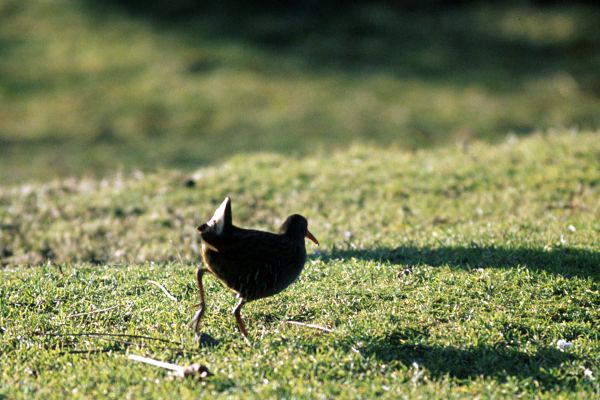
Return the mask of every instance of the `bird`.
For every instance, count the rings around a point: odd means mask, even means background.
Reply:
[[[303,215],[293,214],[287,217],[276,233],[238,227],[232,224],[231,198],[226,197],[209,221],[197,227],[201,240],[201,256],[204,264],[196,270],[196,278],[199,294],[198,310],[194,314],[191,325],[198,339],[200,332],[200,323],[205,311],[206,303],[202,277],[207,273],[211,274],[236,293],[239,300],[233,311],[240,334],[247,339],[248,333],[241,315],[242,307],[248,302],[272,296],[284,290],[298,278],[305,264],[306,256],[305,237],[319,246],[319,241],[308,229],[308,221]]]

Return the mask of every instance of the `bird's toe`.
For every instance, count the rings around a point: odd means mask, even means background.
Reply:
[[[194,332],[198,334],[200,329],[200,325],[201,319],[204,313],[204,307],[200,307],[196,312],[192,320],[190,325]]]

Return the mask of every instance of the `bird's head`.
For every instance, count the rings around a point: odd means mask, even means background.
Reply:
[[[306,218],[301,215],[297,214],[293,214],[287,218],[281,226],[279,230],[280,233],[290,236],[294,238],[307,238],[314,242],[315,244],[319,245],[319,243],[315,236],[308,230],[308,222]]]

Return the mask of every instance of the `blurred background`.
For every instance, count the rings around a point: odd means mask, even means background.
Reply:
[[[548,129],[598,129],[600,125],[600,9],[594,2],[528,1],[491,2],[479,1],[256,1],[128,0],[0,0],[0,184],[40,181],[68,175],[102,175],[135,169],[147,171],[162,167],[194,169],[241,152],[277,152],[293,156],[325,151],[359,142],[408,149],[450,145],[478,139],[492,142]]]

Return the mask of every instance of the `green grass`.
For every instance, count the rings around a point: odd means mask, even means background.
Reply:
[[[600,47],[599,8],[590,6],[572,5],[533,8],[520,5],[458,7],[441,11],[390,9],[380,5],[347,6],[312,14],[296,9],[288,12],[268,10],[189,13],[178,18],[145,12],[147,3],[73,0],[35,1],[3,0],[0,11],[0,182],[13,183],[48,180],[55,176],[92,175],[100,177],[120,169],[152,171],[158,166],[191,169],[227,158],[236,152],[271,151],[286,154],[308,154],[315,149],[332,151],[357,141],[397,148],[414,149],[474,140],[501,141],[506,134],[528,135],[539,130],[573,128],[581,130],[600,128]]]
[[[599,395],[600,336],[596,325],[600,317],[600,181],[598,132],[563,132],[510,139],[495,145],[476,142],[461,146],[408,152],[367,145],[354,145],[345,150],[294,158],[273,154],[240,155],[190,174],[172,170],[111,176],[103,179],[57,179],[41,184],[0,186],[0,340],[0,398],[128,397],[141,398],[251,397],[322,398],[340,397],[433,398],[593,398]],[[246,305],[244,315],[250,330],[250,346],[240,339],[230,312],[235,302],[230,292],[211,278],[206,279],[209,309],[204,324],[205,346],[198,348],[188,327],[197,297],[193,273],[199,261],[194,249],[194,226],[208,217],[226,194],[232,196],[234,219],[239,225],[273,229],[288,213],[299,212],[309,217],[310,228],[323,245],[309,248],[310,258],[300,279],[281,295]],[[203,363],[215,374],[204,381],[170,380],[162,370],[128,361],[126,354],[140,354],[180,364]],[[332,327],[330,334],[287,324],[288,319]],[[104,333],[148,336],[168,341],[98,335]],[[149,281],[160,282],[178,301],[172,301]],[[572,340],[573,346],[561,352],[556,345],[558,339]],[[596,380],[584,379],[584,370],[590,369]]]
[[[589,5],[526,6],[521,2],[496,6],[478,4],[440,9],[394,9],[378,4],[310,9],[234,8],[222,1],[223,8],[180,13],[177,8],[190,2],[155,2],[150,8],[135,1],[3,1],[0,7],[0,398],[372,398],[597,398],[600,394],[600,139],[600,47],[599,8]],[[193,275],[199,263],[195,226],[207,219],[227,194],[233,198],[234,219],[239,225],[274,230],[289,213],[305,214],[322,247],[309,245],[309,259],[300,280],[278,296],[248,304],[244,310],[251,343],[241,340],[230,311],[236,302],[228,289],[207,277],[208,311],[203,327],[203,347],[196,346],[188,326],[198,298]],[[203,381],[169,379],[165,371],[128,361],[127,354],[139,354],[184,365],[196,362],[207,365],[213,376]],[[289,319],[333,328],[330,334],[285,323]],[[150,280],[162,284],[178,301],[172,301]],[[556,347],[561,338],[574,344],[564,351]]]

